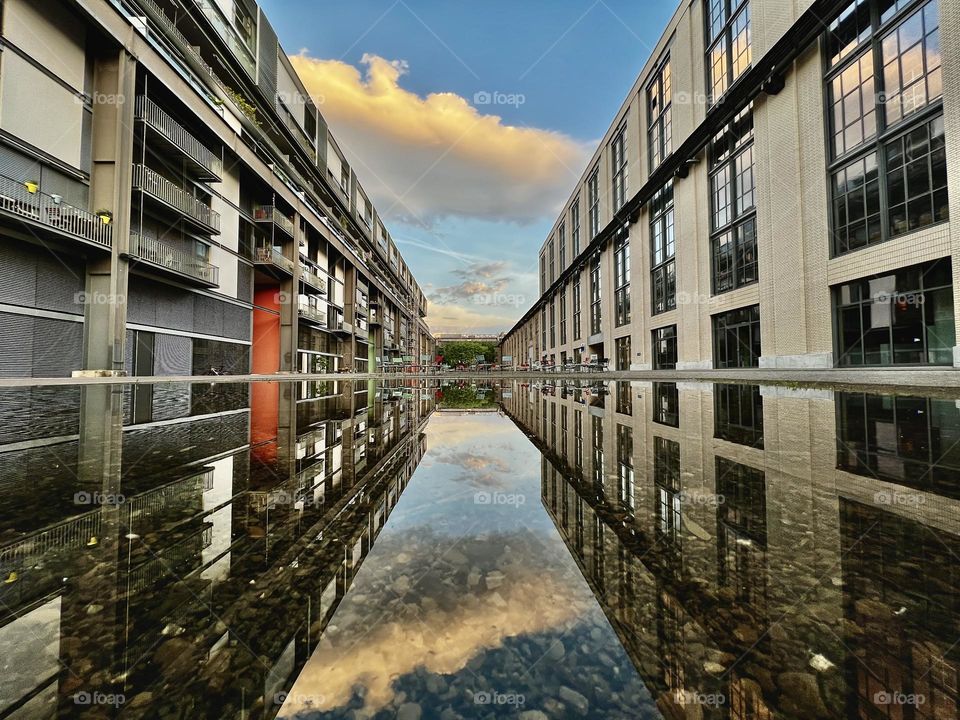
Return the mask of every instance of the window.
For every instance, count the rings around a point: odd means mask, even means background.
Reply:
[[[763,427],[763,399],[758,385],[716,384],[714,388],[714,437],[731,442],[752,447],[763,448],[764,444]]]
[[[540,292],[541,294],[545,293],[547,286],[546,254],[541,254],[540,259]]]
[[[590,320],[590,335],[595,335],[601,333],[601,322],[602,318],[601,303],[602,294],[601,285],[601,269],[600,264],[601,254],[597,252],[591,262],[590,269],[590,291],[591,295]]]
[[[558,229],[557,237],[559,248],[559,271],[562,273],[566,268],[566,227],[564,222],[561,222]]]
[[[541,330],[541,359],[546,355],[547,343],[547,309],[546,304],[542,307],[540,324]]]
[[[742,112],[712,140],[709,150],[711,209],[711,248],[713,293],[719,294],[756,282],[758,278],[755,191],[753,159],[753,128],[752,107]]]
[[[672,96],[670,59],[668,55],[661,63],[647,89],[648,127],[648,137],[650,157],[650,170],[655,170],[672,151],[672,133],[671,110]]]
[[[761,350],[759,305],[749,307],[713,316],[715,368],[758,367]]]
[[[676,369],[678,356],[677,339],[677,325],[669,326],[653,330],[653,366],[655,370]]]
[[[615,340],[615,358],[617,370],[629,370],[631,363],[631,336],[624,336]]]
[[[673,186],[671,181],[655,195],[651,202],[651,227],[652,279],[651,283],[652,293],[652,314],[662,313],[676,308],[676,285]]]
[[[711,102],[716,102],[749,67],[751,63],[750,7],[746,0],[704,0],[707,4],[707,29],[708,47],[707,51],[708,87],[711,91]]]
[[[825,77],[830,111],[832,220],[834,254],[844,254],[949,219],[943,116],[939,112],[943,98],[938,0],[932,0],[920,6],[888,0],[854,0],[830,27],[826,40],[829,69]],[[909,6],[915,9],[904,18],[902,11]]]
[[[615,309],[615,320],[617,328],[627,324],[631,321],[630,274],[630,249],[629,236],[625,232],[615,247],[614,256]]]
[[[578,341],[581,337],[581,311],[582,307],[581,284],[581,272],[577,270],[574,277],[573,294],[572,302],[573,302],[572,312],[573,332],[573,339]]]
[[[550,238],[548,245],[548,278],[551,285],[556,280],[555,256],[555,242],[553,238]]]
[[[572,257],[575,258],[580,254],[581,247],[580,246],[581,227],[580,214],[580,195],[577,195],[571,207],[570,212],[572,250]]]
[[[628,164],[626,142],[626,121],[615,135],[611,143],[612,195],[612,212],[618,211],[626,202],[628,175]]]
[[[596,167],[588,178],[588,218],[590,238],[591,240],[598,234],[600,229],[599,206],[599,167]]]
[[[654,435],[654,475],[657,497],[656,513],[657,517],[656,533],[659,539],[665,538],[671,543],[677,541],[682,525],[680,470],[680,443]]]
[[[677,383],[653,382],[653,422],[673,427],[679,427],[679,395]]]
[[[909,267],[887,275],[870,277],[834,287],[834,309],[837,343],[837,365],[843,367],[869,365],[952,365],[955,335],[951,264],[948,258],[930,263]]]
[[[550,325],[550,334],[549,332],[550,343],[549,347],[554,348],[556,345],[556,312],[555,301],[551,300],[549,307]]]
[[[567,343],[567,306],[566,301],[567,295],[566,284],[561,291],[560,296],[560,308],[559,312],[560,318],[560,344],[563,345]]]

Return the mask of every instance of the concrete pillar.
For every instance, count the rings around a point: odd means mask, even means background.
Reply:
[[[294,239],[285,238],[282,244],[283,256],[293,261],[293,276],[280,282],[280,312],[280,372],[297,372],[299,368],[298,363],[298,340],[299,316],[298,312],[301,269],[299,250],[301,241],[305,241],[303,226],[299,216],[294,216]]]
[[[950,230],[950,244],[952,252],[952,264],[954,315],[956,337],[960,340],[960,313],[956,310],[960,304],[960,169],[960,94],[960,13],[947,9],[954,7],[952,3],[940,2],[940,33],[944,96],[943,100],[948,176],[949,210],[951,219]],[[956,344],[953,355],[955,367],[960,367],[960,344]]]
[[[91,210],[105,209],[112,212],[113,244],[110,257],[89,262],[87,269],[83,354],[84,370],[122,373],[124,369],[129,264],[127,257],[130,229],[134,117],[136,86],[136,60],[122,49],[118,55],[96,59],[94,63],[94,91],[97,96],[119,98],[115,103],[95,103],[92,124]]]

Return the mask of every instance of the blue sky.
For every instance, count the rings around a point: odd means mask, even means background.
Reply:
[[[428,321],[435,330],[506,330],[537,297],[535,255],[595,145],[608,126],[675,9],[675,0],[491,0],[481,3],[458,0],[359,0],[337,4],[303,0],[262,0],[262,5],[288,54],[302,56],[294,63],[375,202],[421,284],[432,299]]]

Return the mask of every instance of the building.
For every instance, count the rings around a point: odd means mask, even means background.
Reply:
[[[805,0],[799,4],[742,0],[699,0],[681,3],[540,250],[540,298],[505,337],[502,352],[519,364],[607,358],[616,369],[810,368],[960,364],[954,303],[960,273],[954,267],[960,234],[960,179],[960,17],[945,0]]]
[[[355,173],[288,60],[263,12],[251,0],[56,0],[39,4],[14,0],[2,8],[3,57],[0,72],[0,266],[0,376],[64,376],[80,370],[143,375],[374,370],[382,363],[431,351],[425,297]]]

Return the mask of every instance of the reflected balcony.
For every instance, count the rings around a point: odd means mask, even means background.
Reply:
[[[197,179],[206,182],[219,182],[222,178],[222,161],[188,131],[174,120],[150,99],[140,95],[136,100],[135,118],[151,128],[162,142],[157,144],[156,150],[163,150],[178,159],[186,160],[195,174]]]
[[[146,237],[131,231],[130,240],[129,256],[150,267],[206,287],[217,287],[219,283],[219,268],[203,259],[155,239]]]
[[[34,229],[48,230],[58,235],[62,235],[102,248],[112,248],[112,227],[108,217],[102,217],[71,205],[61,200],[59,196],[47,194],[38,190],[35,184],[17,181],[0,175],[0,213],[11,216]]]
[[[206,234],[220,234],[220,215],[191,194],[176,185],[145,165],[133,164],[133,187],[139,190],[146,196],[158,202],[167,208],[177,211],[187,222]]]
[[[292,239],[295,233],[295,228],[293,220],[283,215],[277,207],[272,205],[260,205],[255,207],[253,213],[254,221],[258,223],[269,224],[283,232]]]

